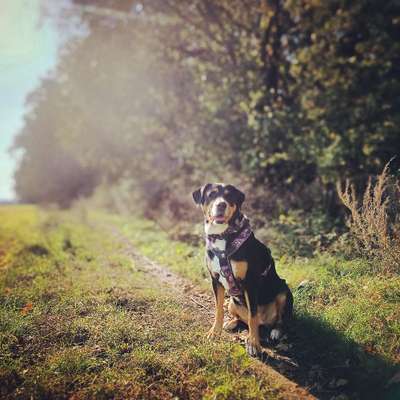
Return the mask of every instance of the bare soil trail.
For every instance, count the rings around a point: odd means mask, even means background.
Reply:
[[[174,293],[174,297],[184,304],[184,307],[188,307],[195,311],[204,328],[204,332],[206,333],[213,320],[214,311],[214,300],[210,292],[205,292],[188,280],[171,271],[166,267],[158,264],[138,252],[130,240],[116,227],[108,226],[112,234],[123,246],[123,252],[133,260],[137,270],[149,275],[149,279],[157,280],[164,284]],[[290,348],[290,344],[281,342],[277,349],[270,347],[264,347],[264,353],[262,359],[250,359],[254,366],[261,373],[265,373],[274,378],[278,382],[284,399],[316,399],[317,397],[310,393],[310,388],[300,386],[299,384],[284,375],[290,376],[295,370],[300,368],[297,362],[289,356],[280,353],[278,350],[286,350]],[[223,333],[220,340],[228,340],[243,343],[247,334],[246,330],[242,330],[234,334]],[[227,300],[225,303],[227,316]]]

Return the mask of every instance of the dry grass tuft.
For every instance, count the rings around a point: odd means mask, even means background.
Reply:
[[[354,250],[360,254],[376,262],[376,272],[389,273],[399,271],[400,267],[400,221],[399,214],[400,182],[389,175],[388,171],[390,161],[385,166],[381,174],[374,179],[370,177],[361,201],[358,198],[354,184],[347,180],[343,191],[341,182],[337,182],[337,190],[339,197],[343,203],[351,212],[351,216],[348,220],[347,223],[354,240]]]

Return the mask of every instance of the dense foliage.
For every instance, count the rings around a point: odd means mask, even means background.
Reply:
[[[194,187],[208,179],[229,180],[245,187],[252,186],[252,206],[270,214],[286,212],[291,207],[308,211],[321,207],[334,217],[338,214],[334,185],[338,178],[349,177],[359,183],[365,182],[368,174],[379,172],[389,159],[400,152],[400,137],[398,130],[400,119],[400,7],[396,1],[379,2],[375,0],[344,1],[292,0],[198,0],[191,2],[168,0],[149,0],[141,4],[131,0],[118,1],[108,0],[87,1],[74,0],[90,33],[64,48],[58,67],[27,100],[31,110],[14,147],[25,150],[16,176],[17,192],[22,200],[68,204],[80,196],[89,194],[101,183],[107,187],[123,184],[131,202],[144,204],[148,214],[164,206],[176,217],[184,216],[185,195]]]

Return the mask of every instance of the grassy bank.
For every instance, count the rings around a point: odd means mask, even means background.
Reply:
[[[382,395],[384,385],[395,372],[400,359],[400,277],[388,278],[371,274],[363,260],[350,261],[327,254],[321,254],[312,258],[291,258],[283,256],[277,260],[278,273],[287,280],[294,291],[296,317],[291,330],[291,338],[293,342],[291,353],[308,372],[301,371],[295,378],[301,383],[312,385],[311,375],[320,375],[319,382],[326,386],[327,392],[338,380],[342,383],[351,398],[375,398]],[[162,230],[154,223],[146,220],[114,216],[107,216],[108,221],[119,226],[141,252],[151,258],[167,266],[172,270],[189,278],[204,288],[210,288],[203,262],[203,248],[194,247],[182,242],[170,240],[168,233]],[[93,217],[104,220],[104,216],[97,215]]]
[[[56,398],[80,399],[85,398],[129,398],[186,399],[191,398],[222,399],[293,398],[283,391],[279,381],[248,358],[242,346],[226,341],[211,343],[203,339],[210,322],[200,317],[198,312],[158,281],[152,278],[126,254],[121,243],[115,240],[101,228],[86,225],[70,214],[42,212],[33,207],[0,207],[0,397],[5,399]],[[171,247],[166,238],[145,222],[136,221],[138,229],[143,229],[142,241],[148,234],[159,246]],[[185,248],[174,244],[177,255],[174,260],[186,259]],[[136,237],[135,241],[144,252],[152,255],[152,250]],[[163,252],[161,247],[154,257],[160,259]],[[108,224],[107,218],[103,217],[101,223]]]

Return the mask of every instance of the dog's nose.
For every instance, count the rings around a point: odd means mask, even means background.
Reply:
[[[217,205],[217,210],[222,212],[225,211],[225,210],[227,206],[228,205],[224,202],[222,202]]]

